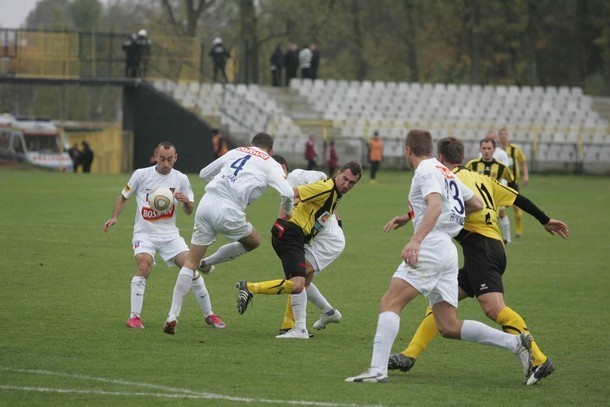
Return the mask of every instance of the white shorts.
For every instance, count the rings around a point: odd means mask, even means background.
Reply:
[[[332,215],[325,223],[324,227],[320,231],[309,244],[305,244],[305,258],[312,266],[316,273],[321,272],[341,254],[345,246],[345,239],[343,231],[339,225],[335,215]]]
[[[245,212],[238,207],[236,207],[234,202],[219,197],[212,194],[206,193],[201,200],[195,213],[194,220],[194,228],[190,243],[201,246],[208,246],[212,244],[216,241],[216,237],[220,234],[230,241],[236,241],[252,233],[253,227],[246,219]]]
[[[137,234],[133,236],[132,244],[134,252],[134,258],[137,254],[144,253],[149,253],[153,258],[153,265],[156,265],[155,258],[155,254],[158,253],[161,258],[169,268],[176,265],[174,260],[177,255],[183,252],[188,252],[189,248],[184,239],[178,234],[166,237],[152,237],[149,235]]]
[[[393,277],[402,279],[411,285],[427,298],[431,307],[439,302],[444,301],[457,308],[458,302],[458,256],[457,249],[447,234],[440,232],[433,232],[424,239],[418,257],[418,261],[415,267],[411,267],[403,261],[394,273]]]

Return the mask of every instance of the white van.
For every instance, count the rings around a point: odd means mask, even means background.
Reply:
[[[41,120],[22,119],[8,114],[0,115],[0,164],[27,162],[39,167],[47,168],[62,171],[73,171],[73,165],[70,157],[63,147],[61,132],[51,121]]]

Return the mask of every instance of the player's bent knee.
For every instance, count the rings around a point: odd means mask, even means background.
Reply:
[[[441,325],[437,324],[437,328],[438,330],[440,335],[445,338],[454,339],[459,339],[460,337],[460,330],[459,330],[457,325],[445,325],[441,324]]]

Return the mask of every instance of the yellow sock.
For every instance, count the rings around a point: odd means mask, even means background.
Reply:
[[[284,319],[282,324],[281,329],[289,329],[293,328],[295,324],[295,320],[292,308],[291,301],[291,297],[289,296],[288,295]]]
[[[508,307],[506,307],[499,312],[496,322],[502,327],[504,332],[511,334],[518,335],[522,333],[529,332],[522,317],[517,313]],[[546,361],[547,357],[540,349],[534,340],[532,343],[532,354],[534,361],[534,365],[538,366],[542,364]]]
[[[516,234],[518,235],[522,235],[523,233],[523,212],[520,208],[516,207],[514,208],[518,209],[515,212],[515,216]]]
[[[247,286],[249,291],[254,294],[291,294],[292,292],[293,285],[292,281],[286,280],[281,280],[273,280],[256,283],[247,282]]]
[[[438,333],[431,307],[429,305],[426,310],[426,314],[419,326],[407,348],[401,353],[405,356],[415,359],[421,354]]]

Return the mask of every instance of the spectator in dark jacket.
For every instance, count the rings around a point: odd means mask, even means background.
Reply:
[[[291,78],[296,78],[299,66],[298,48],[297,44],[291,43],[288,48],[288,50],[284,56],[284,65],[286,69],[285,81],[285,85],[289,86]]]
[[[84,173],[90,173],[91,169],[92,162],[94,158],[94,153],[91,149],[87,141],[82,141],[82,145],[83,147],[81,157],[81,161]]]
[[[319,50],[317,44],[313,43],[309,46],[312,52],[311,67],[310,75],[311,73],[311,79],[314,80],[318,78],[318,70],[320,61],[320,57]]]
[[[282,86],[282,69],[284,65],[284,55],[282,49],[282,44],[278,44],[270,59],[270,67],[272,75],[272,86],[277,87]]]

